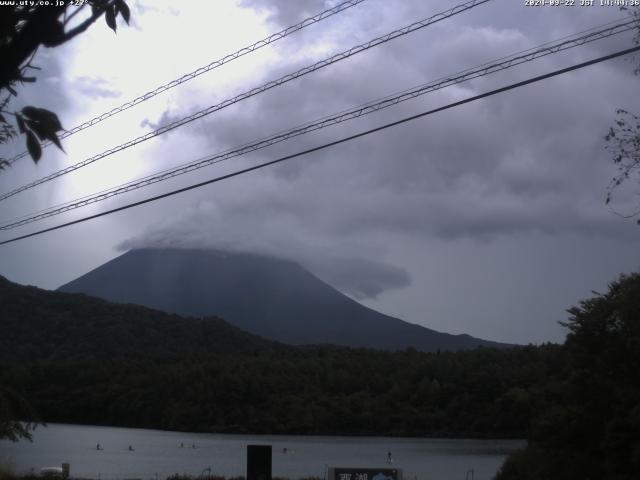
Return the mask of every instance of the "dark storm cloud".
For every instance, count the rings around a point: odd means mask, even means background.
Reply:
[[[322,231],[314,228],[313,224],[305,223],[294,217],[287,219],[275,213],[281,210],[273,205],[261,208],[239,202],[227,205],[223,211],[210,203],[204,202],[187,214],[167,222],[119,245],[120,250],[145,247],[215,249],[263,254],[296,261],[333,286],[359,299],[375,298],[384,291],[410,286],[411,279],[407,271],[379,260],[373,260],[376,256],[370,246],[353,242],[342,242],[322,236]]]
[[[345,225],[353,231],[377,219],[378,225],[405,231],[416,219],[427,217],[431,220],[420,224],[424,234],[472,235],[477,222],[482,235],[504,233],[520,229],[563,230],[581,230],[587,211],[602,201],[606,184],[606,159],[602,139],[620,92],[607,94],[605,87],[616,72],[614,66],[595,67],[584,77],[536,86],[496,97],[381,133],[364,141],[331,150],[308,159],[299,159],[275,170],[283,182],[301,182],[294,209],[302,216],[319,208],[316,199],[325,196],[341,200],[350,207],[334,212],[330,222],[335,226]],[[376,59],[364,60],[348,75],[319,74],[265,95],[222,119],[210,119],[206,123],[207,141],[224,149],[298,124],[305,120],[362,102],[362,90],[375,90],[377,85],[389,83],[393,74],[370,73]],[[352,128],[346,125],[328,132],[323,132],[261,155],[266,160],[286,152],[298,151],[350,133]],[[382,124],[383,120],[399,118],[432,104],[423,102],[424,107],[406,104],[388,114],[376,115],[359,122],[356,131]],[[430,101],[435,106],[484,91],[466,85],[458,89],[443,92]],[[596,228],[606,231],[615,223],[602,220]],[[584,103],[597,88],[603,98]],[[299,180],[301,173],[308,170],[314,181]],[[493,210],[499,214],[490,221],[485,219]],[[359,198],[367,199],[359,210]],[[287,102],[293,95],[295,103]]]
[[[388,235],[487,242],[539,231],[551,235],[576,234],[631,238],[635,235],[606,210],[603,200],[610,170],[602,140],[616,105],[633,95],[635,78],[620,60],[573,75],[470,104],[335,148],[289,162],[244,180],[242,195],[218,195],[213,210],[197,210],[137,238],[122,247],[151,245],[206,246],[262,252],[295,259],[335,286],[357,297],[375,297],[387,289],[409,286],[408,273],[382,261],[374,263]],[[187,133],[204,141],[215,151],[221,151],[363,103],[576,31],[572,30],[534,37],[535,29],[514,29],[521,21],[483,17],[483,13],[466,16],[398,40],[287,84],[208,117]],[[598,54],[597,48],[591,54],[575,51],[543,59],[534,65],[472,81],[334,128],[312,134],[252,155],[253,161],[269,160],[473,95]],[[265,72],[251,86],[296,70],[311,62],[299,59]],[[407,18],[417,18],[418,2],[405,7]],[[176,112],[164,112],[160,125],[180,117]]]
[[[387,264],[360,258],[333,258],[328,261],[321,258],[311,258],[307,260],[301,260],[310,270],[320,277],[326,279],[333,286],[350,294],[359,299],[375,298],[387,290],[408,287],[411,283],[411,278],[406,270]]]

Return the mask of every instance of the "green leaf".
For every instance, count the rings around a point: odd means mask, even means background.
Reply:
[[[54,132],[50,135],[49,140],[51,141],[61,150],[64,152],[65,152],[64,148],[63,148],[59,139],[56,133]]]
[[[116,23],[116,14],[115,7],[111,6],[106,9],[105,14],[105,19],[108,26],[109,26],[115,33],[117,28]]]
[[[55,132],[62,130],[64,130],[58,117],[55,113],[44,109],[40,109],[43,111],[42,121],[45,123]]]
[[[25,109],[29,108],[29,117],[45,125],[47,129],[56,132],[63,129],[63,128],[56,114],[53,112],[43,108],[26,107],[23,110],[26,114]]]
[[[130,18],[130,10],[128,6],[124,0],[115,0],[115,6],[117,10],[122,16],[127,24],[129,24]]]
[[[25,124],[24,126],[24,121],[21,115],[17,114],[16,115],[16,119],[18,128],[20,133],[24,134],[26,131]]]
[[[35,107],[31,106],[27,106],[22,109],[22,113],[26,116],[30,118],[34,118],[34,119],[38,117],[38,109]]]
[[[46,127],[41,123],[34,120],[26,119],[25,121],[26,125],[29,130],[34,132],[41,141],[45,140],[48,136]]]
[[[91,3],[92,15],[97,16],[101,15],[103,10],[105,9],[106,1],[108,0],[93,0]]]
[[[24,129],[32,131],[41,141],[48,140],[54,143],[59,148],[64,151],[56,132],[63,129],[63,128],[56,114],[44,108],[38,108],[31,106],[27,106],[22,109],[22,115],[24,115],[23,125]]]
[[[42,152],[41,147],[35,135],[32,131],[27,131],[26,134],[27,138],[27,142],[26,142],[29,153],[33,160],[37,163],[41,157]]]
[[[55,130],[45,123],[28,120],[27,125],[37,136],[41,141],[48,140],[54,143],[59,149],[64,150],[57,135]]]

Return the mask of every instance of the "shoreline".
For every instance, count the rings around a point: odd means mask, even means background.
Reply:
[[[166,430],[161,428],[120,425],[55,422],[40,422],[34,432],[34,434],[39,430],[51,426],[120,429],[177,434],[205,435],[209,436],[266,437],[281,438],[288,437],[311,438],[330,438],[357,439],[366,438],[403,440],[437,440],[478,441],[482,440],[493,441],[521,441],[526,442],[526,438],[518,436],[482,436],[428,435],[391,434],[361,433],[262,433],[235,431],[222,431]]]

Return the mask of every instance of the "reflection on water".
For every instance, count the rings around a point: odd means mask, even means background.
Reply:
[[[246,474],[246,444],[267,444],[273,446],[273,475],[295,479],[312,476],[324,478],[327,467],[387,467],[387,453],[392,452],[393,467],[403,469],[405,480],[463,480],[467,471],[473,468],[476,480],[491,479],[508,453],[523,446],[524,442],[507,440],[467,440],[366,437],[280,436],[200,434],[137,429],[50,424],[47,428],[40,427],[35,431],[33,443],[0,441],[0,462],[12,463],[20,473],[47,466],[59,466],[62,462],[70,463],[72,476],[104,480],[111,478],[163,479],[174,473],[197,475],[212,473],[229,477]]]

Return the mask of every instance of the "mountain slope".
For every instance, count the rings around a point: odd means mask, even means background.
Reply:
[[[467,335],[451,335],[438,332],[379,313],[354,301],[320,280],[297,264],[289,261],[249,254],[194,250],[144,249],[130,251],[61,287],[59,291],[82,293],[121,303],[132,303],[186,316],[219,316],[242,329],[269,339],[291,344],[329,344],[386,349],[402,349],[410,347],[425,351],[469,349],[482,345],[499,347],[505,345],[477,339]]]
[[[106,301],[81,295],[46,291],[38,288],[18,285],[0,276],[0,361],[25,361],[41,359],[63,359],[83,357],[109,358],[125,355],[145,355],[158,356],[205,353],[230,353],[282,348],[277,344],[244,332],[218,318],[185,318],[135,305],[112,304]]]

